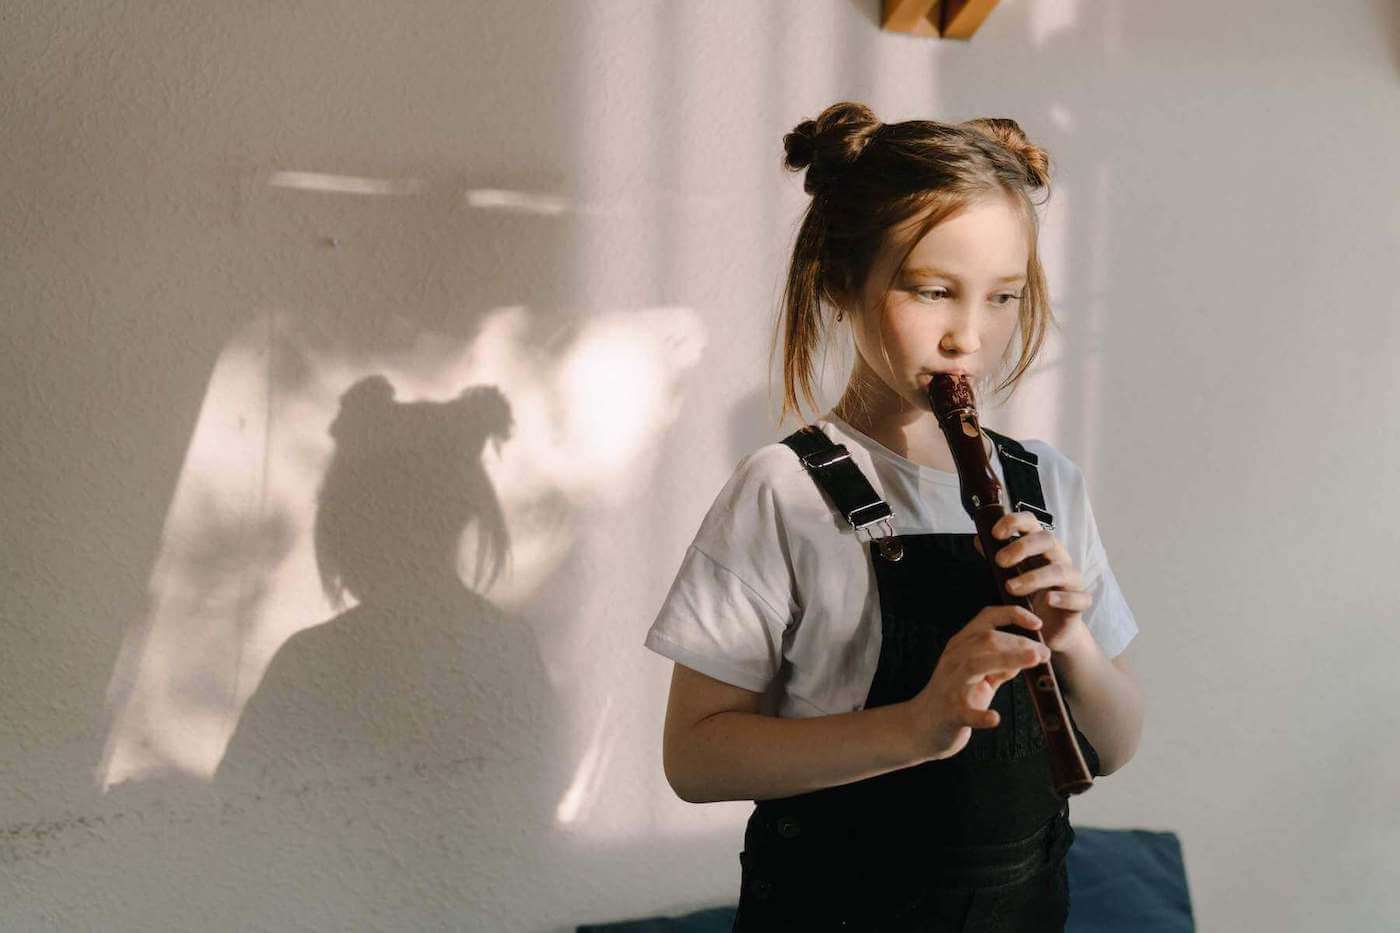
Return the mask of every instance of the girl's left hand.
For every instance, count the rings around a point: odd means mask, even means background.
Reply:
[[[1040,633],[1051,651],[1063,651],[1077,641],[1089,636],[1082,614],[1092,606],[1092,595],[1084,591],[1084,581],[1061,542],[1050,532],[1043,529],[1035,515],[1028,512],[1014,512],[1004,516],[993,525],[992,533],[995,538],[1004,540],[1019,532],[1021,536],[999,550],[995,560],[999,567],[1013,567],[1031,555],[1042,554],[1050,564],[1009,579],[1007,588],[1012,595],[1029,597],[1031,609],[1045,623]],[[977,551],[982,552],[980,538],[976,538]]]

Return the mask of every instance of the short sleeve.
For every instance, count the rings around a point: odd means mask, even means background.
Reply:
[[[1076,537],[1080,546],[1079,565],[1086,589],[1094,601],[1083,618],[1090,632],[1107,657],[1112,658],[1121,653],[1138,633],[1138,625],[1110,565],[1097,526],[1087,492],[1087,485],[1076,465],[1073,488],[1076,501],[1073,520],[1077,522]]]
[[[796,611],[784,524],[775,493],[763,476],[764,458],[761,451],[742,461],[707,513],[643,642],[648,649],[714,678],[756,692],[765,691],[780,669],[783,653],[783,638]]]
[[[686,554],[672,587],[644,641],[646,648],[714,678],[756,692],[764,692],[781,663],[781,641],[785,624],[776,611],[738,576],[692,545]]]
[[[1122,653],[1138,632],[1138,626],[1110,566],[1106,562],[1099,571],[1092,575],[1085,573],[1086,588],[1093,598],[1093,604],[1085,619],[1087,626],[1106,656],[1112,658]]]

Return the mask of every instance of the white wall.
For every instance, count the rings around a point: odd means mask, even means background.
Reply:
[[[740,455],[779,436],[763,371],[785,259],[806,196],[779,168],[781,134],[837,99],[866,100],[884,119],[1013,116],[1053,157],[1057,187],[1045,214],[1045,259],[1064,330],[1012,411],[986,413],[991,426],[1052,441],[1084,467],[1110,557],[1143,631],[1131,649],[1149,702],[1147,732],[1135,761],[1073,802],[1077,824],[1171,829],[1181,835],[1201,929],[1381,929],[1399,921],[1396,720],[1393,571],[1400,503],[1389,491],[1400,462],[1400,295],[1393,270],[1400,241],[1400,13],[1386,0],[1329,3],[1004,0],[970,44],[879,33],[876,1],[688,2],[106,5],[17,0],[0,17],[4,349],[1,364],[0,926],[8,928],[436,928],[539,930],[736,901],[744,803],[687,806],[661,775],[659,739],[670,667],[640,642],[701,515]],[[475,456],[501,412],[476,402],[362,424],[365,443],[392,431],[427,445],[402,464],[359,472],[341,541],[395,589],[374,605],[337,609],[319,589],[310,536],[342,392],[378,372],[403,400],[451,400],[469,386],[496,386],[514,421],[510,439]],[[391,531],[438,466],[447,480],[418,523],[500,509],[510,536],[511,575],[480,594],[434,568],[443,555]]]

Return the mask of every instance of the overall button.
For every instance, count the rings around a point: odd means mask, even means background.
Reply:
[[[771,882],[761,879],[753,882],[751,888],[754,897],[759,900],[766,900],[772,895],[773,886]]]
[[[791,839],[796,837],[800,834],[801,828],[799,823],[794,817],[781,817],[777,823],[777,830],[780,836]]]

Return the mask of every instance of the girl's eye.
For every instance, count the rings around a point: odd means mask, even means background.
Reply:
[[[916,290],[915,294],[921,297],[928,295],[934,296],[928,300],[945,297],[947,290],[943,288],[939,287],[937,288],[929,288]],[[1005,306],[1010,304],[1014,301],[1019,301],[1023,296],[1013,293],[1002,293],[995,296],[999,300],[994,303],[998,306]]]

